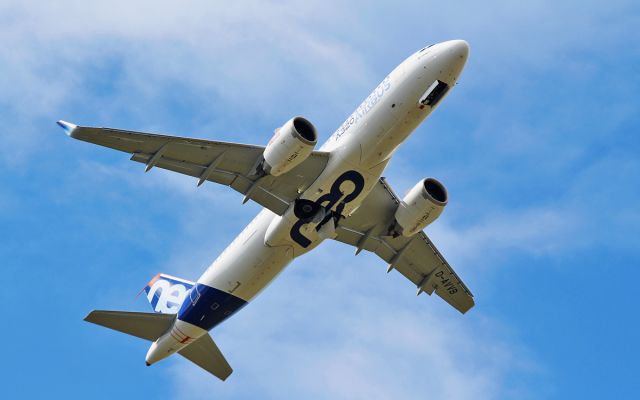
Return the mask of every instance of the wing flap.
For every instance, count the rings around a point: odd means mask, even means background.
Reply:
[[[277,196],[269,184],[275,177],[266,177],[261,180],[256,189],[252,190],[250,198],[259,204],[279,215],[283,214],[289,205],[289,202]],[[238,192],[244,194],[248,192],[254,181],[241,174],[216,168],[208,172],[206,180],[224,185],[229,186]],[[201,177],[206,170],[207,166],[192,163],[188,161],[172,159],[164,156],[156,163],[157,167],[197,178]],[[147,154],[135,153],[131,158],[131,160],[147,164],[153,155]]]

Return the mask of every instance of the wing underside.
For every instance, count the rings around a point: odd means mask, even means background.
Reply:
[[[313,183],[324,168],[328,160],[328,153],[315,151],[302,163],[290,171],[277,177],[269,176],[259,178],[254,174],[256,165],[260,162],[264,150],[263,146],[241,144],[171,136],[104,128],[83,127],[60,121],[59,123],[72,138],[122,151],[131,154],[131,160],[146,164],[146,170],[157,167],[197,178],[199,185],[206,181],[214,182],[229,186],[246,197],[279,215],[283,214],[291,202],[297,198],[300,192]]]
[[[364,249],[373,252],[388,263],[388,272],[395,269],[415,285],[419,294],[424,292],[430,295],[435,292],[439,296],[459,311],[464,313],[474,306],[473,295],[445,259],[425,233],[421,232],[409,238],[401,236],[397,237],[388,236],[386,231],[392,222],[395,211],[400,200],[388,185],[382,177],[362,204],[353,214],[342,221],[338,227],[336,240],[349,244],[357,248],[357,253]]]

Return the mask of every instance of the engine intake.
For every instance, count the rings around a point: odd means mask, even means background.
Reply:
[[[277,130],[265,149],[263,154],[264,160],[263,170],[268,174],[275,176],[281,175],[289,171],[304,161],[312,152],[317,142],[317,133],[315,127],[306,119],[302,117],[294,117]]]
[[[448,201],[448,195],[446,189],[440,182],[433,178],[426,178],[419,182],[408,192],[399,205],[395,214],[395,221],[393,229],[397,235],[402,235],[408,237],[413,235],[420,231],[437,219],[441,214]]]

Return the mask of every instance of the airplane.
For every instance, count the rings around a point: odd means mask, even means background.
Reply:
[[[154,313],[95,310],[87,315],[86,321],[151,341],[145,360],[147,367],[177,352],[223,381],[232,373],[232,369],[208,332],[245,306],[294,259],[312,250],[328,238],[354,246],[356,255],[365,250],[375,253],[388,265],[387,272],[396,270],[414,284],[418,293],[436,294],[463,314],[475,305],[472,294],[423,230],[440,216],[448,202],[448,194],[444,185],[434,178],[421,179],[402,199],[396,194],[382,174],[396,149],[437,106],[457,83],[468,57],[469,45],[463,40],[451,40],[422,48],[407,58],[388,75],[318,150],[314,150],[318,137],[316,129],[308,119],[296,116],[277,129],[266,146],[241,144],[75,125],[61,120],[57,122],[69,137],[129,153],[133,161],[145,164],[145,172],[156,167],[195,177],[199,186],[208,181],[229,186],[243,196],[242,204],[252,200],[264,208],[195,282],[163,274],[156,275],[144,289]]]

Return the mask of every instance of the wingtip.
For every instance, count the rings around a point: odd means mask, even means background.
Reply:
[[[73,137],[73,133],[74,131],[77,127],[77,125],[71,123],[63,120],[58,120],[56,123],[63,129],[68,136]]]
[[[224,376],[224,375],[218,378],[221,379],[222,381],[226,381],[233,372],[233,371],[231,368],[226,376]]]
[[[84,321],[88,322],[92,322],[91,320],[95,310],[93,310],[87,314],[83,319]]]

